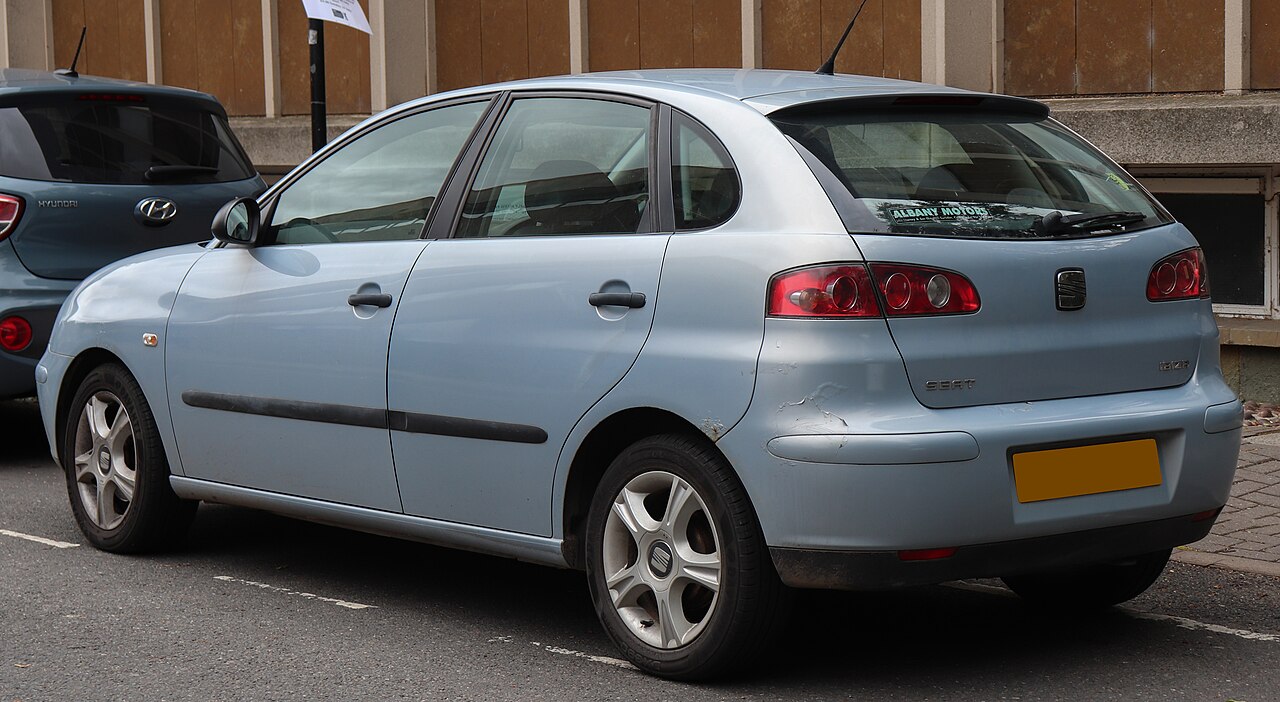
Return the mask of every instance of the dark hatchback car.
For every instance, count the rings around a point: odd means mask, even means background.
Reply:
[[[44,351],[55,316],[68,293],[87,275],[107,264],[142,251],[210,238],[209,222],[222,204],[237,196],[255,196],[266,187],[229,128],[224,108],[210,95],[183,89],[93,77],[4,68],[0,73],[0,399],[34,394],[36,363]]]

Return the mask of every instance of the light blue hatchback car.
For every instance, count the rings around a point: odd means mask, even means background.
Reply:
[[[43,419],[80,527],[95,547],[129,553],[173,544],[203,501],[242,505],[355,529],[584,570],[604,629],[630,661],[656,675],[685,679],[712,677],[750,660],[776,633],[790,588],[882,588],[997,575],[1028,600],[1055,607],[1107,606],[1134,597],[1157,579],[1172,549],[1205,536],[1228,497],[1241,436],[1242,406],[1222,380],[1205,262],[1194,238],[1124,171],[1029,100],[891,80],[768,71],[699,70],[596,74],[472,88],[412,102],[365,121],[302,165],[258,199],[228,202],[213,223],[213,242],[138,255],[94,274],[67,299],[37,376]]]

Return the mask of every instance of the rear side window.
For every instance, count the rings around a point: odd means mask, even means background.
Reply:
[[[672,131],[672,181],[675,210],[675,225],[678,230],[688,230],[710,228],[725,222],[736,210],[740,197],[740,189],[738,177],[727,152],[717,139],[704,127],[683,114],[673,112]]]
[[[1172,221],[1126,172],[1082,140],[1048,118],[1030,115],[940,109],[932,111],[867,111],[850,109],[809,115],[792,113],[773,118],[776,125],[835,178],[822,178],[836,203],[853,201],[849,211],[860,231],[974,238],[1056,238],[1144,228]],[[1045,217],[1054,211],[1066,218],[1067,225]]]
[[[83,100],[62,100],[50,103],[29,104],[0,108],[0,175],[31,180],[106,184],[205,183],[238,181],[253,177],[256,173],[233,136],[224,118],[194,105],[111,103]]]
[[[535,236],[636,233],[642,229],[649,196],[649,136],[652,112],[646,107],[606,100],[582,98],[539,97],[515,99],[497,130],[466,201],[456,236],[460,237]]]

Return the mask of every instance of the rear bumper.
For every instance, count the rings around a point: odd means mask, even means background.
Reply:
[[[968,578],[999,577],[1118,560],[1136,555],[1169,549],[1199,540],[1210,532],[1214,520],[1189,516],[1042,537],[960,547],[949,557],[932,560],[903,560],[897,551],[844,551],[777,548],[770,549],[773,562],[783,582],[797,588],[864,590],[923,585]]]

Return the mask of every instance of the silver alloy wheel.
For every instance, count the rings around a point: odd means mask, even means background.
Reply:
[[[78,418],[74,448],[75,481],[84,511],[94,525],[106,532],[120,525],[133,501],[137,478],[137,454],[132,423],[127,411],[118,397],[109,391],[101,390],[90,396]]]
[[[616,495],[604,528],[602,555],[604,576],[614,607],[630,631],[647,644],[662,649],[674,649],[691,643],[704,629],[716,607],[721,577],[720,543],[705,503],[687,481],[667,471],[650,471],[635,477]]]

